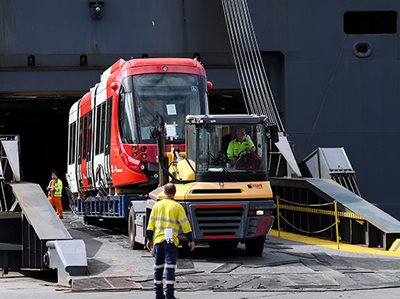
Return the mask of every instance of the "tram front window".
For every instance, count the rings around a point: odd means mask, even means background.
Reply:
[[[266,159],[266,151],[265,128],[263,125],[247,125],[243,126],[231,125],[215,125],[211,126],[204,126],[199,129],[199,146],[197,155],[197,172],[250,172],[265,171]]]
[[[176,129],[176,135],[173,141],[183,142],[185,135],[184,127],[186,115],[193,114],[199,114],[203,112],[206,101],[206,84],[205,79],[197,75],[173,73],[168,73],[164,74],[149,74],[133,76],[133,84],[134,96],[137,106],[137,114],[139,133],[142,142],[148,142],[152,139],[150,133],[150,128],[158,126],[157,113],[163,117],[166,124],[174,127],[174,132]]]

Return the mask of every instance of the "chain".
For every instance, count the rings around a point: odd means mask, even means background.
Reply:
[[[328,203],[316,204],[303,204],[290,201],[283,199],[279,197],[279,201],[283,201],[283,202],[299,206],[308,207],[316,207],[329,206],[335,204],[332,202]]]
[[[303,230],[299,228],[296,227],[285,218],[281,215],[280,216],[288,225],[294,229],[303,233],[312,234],[318,234],[326,231],[330,229],[334,226],[335,226],[336,222],[333,222],[332,224],[325,228],[317,231],[309,231]]]

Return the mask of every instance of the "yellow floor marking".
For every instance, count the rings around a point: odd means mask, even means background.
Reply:
[[[299,242],[307,244],[316,245],[332,249],[337,249],[337,243],[334,241],[325,240],[307,236],[286,232],[281,231],[280,235],[282,239],[290,240]],[[376,248],[369,248],[365,246],[353,245],[352,244],[340,243],[340,251],[343,251],[359,253],[373,254],[387,256],[395,256],[400,257],[400,252],[391,252]],[[269,235],[274,237],[278,237],[278,230],[270,230]]]
[[[399,253],[400,255],[400,239],[398,239],[394,242],[393,243],[389,250],[390,252]]]

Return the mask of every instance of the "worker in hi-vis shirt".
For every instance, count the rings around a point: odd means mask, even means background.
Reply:
[[[48,194],[48,199],[50,203],[53,208],[55,207],[57,214],[60,219],[63,219],[62,197],[62,190],[63,186],[62,181],[58,178],[58,174],[57,171],[53,171],[51,174],[52,179],[49,183],[48,188],[47,186]]]
[[[176,189],[174,184],[170,183],[164,186],[164,190],[165,198],[155,204],[151,212],[147,228],[146,235],[148,240],[146,246],[150,252],[154,250],[155,265],[154,263],[154,285],[156,294],[156,298],[163,298],[170,299],[175,298],[174,294],[175,272],[179,242],[178,235],[179,229],[181,228],[187,239],[192,252],[195,248],[195,244],[193,240],[191,227],[185,212],[183,206],[174,200]],[[163,291],[163,276],[164,268],[166,273],[165,282],[166,287],[165,298]]]
[[[248,151],[254,152],[255,148],[254,144],[249,135],[246,134],[246,130],[244,128],[240,128],[236,130],[236,134],[235,139],[234,139],[229,143],[227,151],[227,155],[230,160],[236,161],[239,157],[242,154]]]

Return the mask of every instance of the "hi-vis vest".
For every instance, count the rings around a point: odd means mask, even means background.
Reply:
[[[179,232],[179,228],[182,228],[183,233],[186,234],[192,231],[184,209],[182,205],[170,199],[163,199],[156,203],[153,208],[150,217],[147,229],[148,230],[154,231],[154,245],[165,241],[165,229],[173,229],[173,240],[175,245],[178,246],[179,244],[178,234]]]
[[[54,196],[57,197],[62,197],[62,191],[63,185],[61,180],[59,179],[57,179],[54,184],[55,189]],[[53,181],[52,179],[49,183],[48,188],[51,188],[52,184],[52,180]]]

